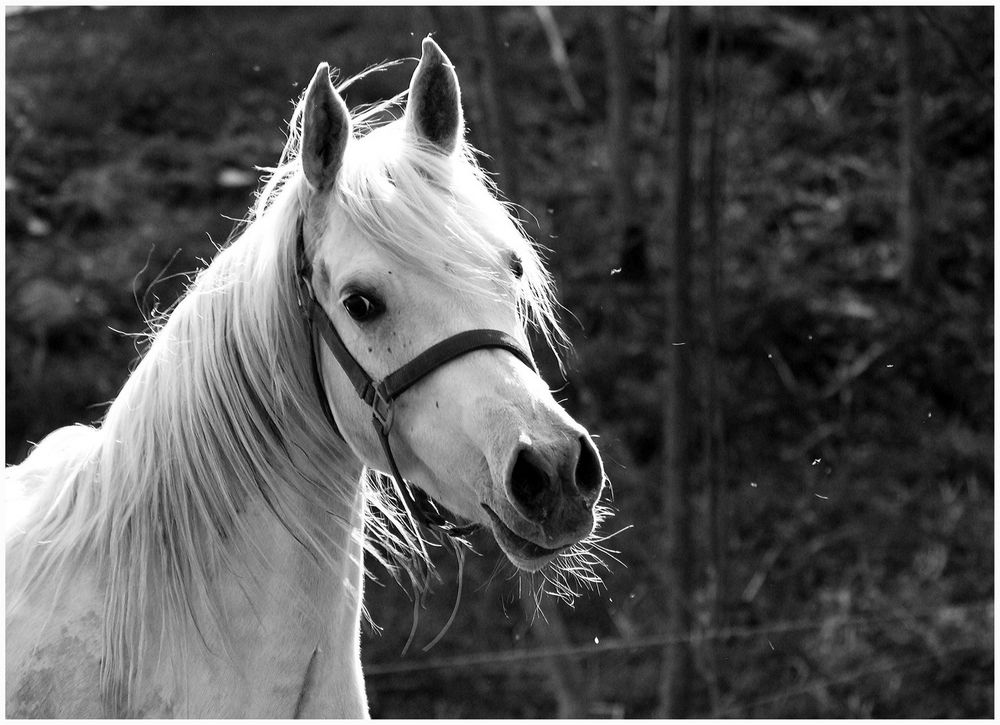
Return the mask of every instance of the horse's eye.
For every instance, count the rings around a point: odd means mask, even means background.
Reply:
[[[524,271],[522,262],[520,256],[515,252],[511,252],[509,263],[510,270],[516,279],[521,279]]]
[[[354,293],[343,300],[343,306],[351,317],[358,322],[365,322],[370,321],[379,315],[383,310],[383,306],[379,301],[360,293]]]

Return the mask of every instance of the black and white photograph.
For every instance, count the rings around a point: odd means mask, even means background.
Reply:
[[[990,719],[994,718],[995,13],[994,6],[524,5],[96,6],[5,5],[5,718],[15,719]]]

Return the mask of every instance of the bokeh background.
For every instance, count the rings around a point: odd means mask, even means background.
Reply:
[[[414,616],[408,593],[377,568],[366,596],[378,632],[365,626],[363,650],[372,715],[397,717],[700,716],[737,717],[991,717],[994,713],[993,571],[994,10],[990,7],[896,9],[638,8],[73,8],[6,11],[6,462],[17,463],[48,430],[77,421],[97,421],[128,375],[146,312],[170,305],[248,209],[260,167],[276,162],[294,101],[322,59],[351,75],[378,61],[417,56],[421,37],[432,32],[458,67],[471,140],[548,255],[575,347],[563,380],[553,359],[541,356],[545,375],[572,413],[600,437],[617,513],[604,585],[569,605],[546,600],[540,615],[528,591],[540,582],[517,578],[487,537],[476,538],[455,623],[434,649],[421,651],[446,622],[456,596],[456,562],[441,554],[441,580],[419,614],[415,648],[400,656]],[[349,106],[388,97],[407,87],[414,60],[351,87]]]

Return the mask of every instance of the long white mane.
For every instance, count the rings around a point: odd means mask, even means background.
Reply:
[[[98,428],[79,426],[59,431],[42,442],[15,472],[29,489],[52,488],[37,497],[52,504],[31,514],[8,544],[25,568],[16,574],[25,589],[6,593],[9,601],[28,592],[27,587],[86,562],[107,575],[102,688],[112,702],[126,700],[138,670],[134,654],[155,649],[163,633],[210,628],[224,634],[225,618],[213,596],[214,571],[250,571],[249,562],[267,562],[242,511],[263,506],[319,561],[329,560],[348,522],[331,519],[319,527],[291,514],[305,500],[320,510],[346,510],[343,504],[357,494],[359,484],[345,443],[331,433],[321,413],[309,365],[309,345],[295,301],[295,236],[307,188],[298,163],[301,102],[293,115],[286,151],[268,176],[243,227],[196,278],[172,312],[153,326],[149,347]],[[350,144],[336,192],[353,221],[386,251],[426,274],[445,276],[443,258],[450,263],[451,284],[498,269],[500,249],[517,248],[524,264],[525,291],[519,303],[525,322],[537,324],[551,345],[564,339],[554,317],[551,283],[537,253],[476,163],[470,145],[448,159],[403,141],[403,120],[379,126],[375,121],[395,107],[400,97],[354,114],[357,142]],[[381,512],[367,520],[380,557],[411,551],[412,524],[378,487],[363,483],[368,506]],[[193,601],[207,605],[210,621],[195,621]],[[148,612],[159,612],[160,621],[149,621]]]

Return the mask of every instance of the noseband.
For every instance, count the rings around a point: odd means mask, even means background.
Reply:
[[[316,331],[348,377],[358,395],[371,409],[373,422],[389,465],[397,493],[411,516],[428,528],[437,529],[451,537],[462,537],[480,528],[478,524],[460,526],[448,521],[433,501],[420,489],[410,487],[402,477],[391,450],[389,435],[394,421],[394,403],[401,395],[415,384],[452,360],[474,351],[484,349],[501,349],[509,352],[537,372],[532,356],[509,334],[495,329],[477,329],[460,332],[435,344],[381,380],[374,380],[350,353],[326,312],[316,298],[311,282],[312,266],[305,252],[303,221],[299,219],[296,246],[296,268],[297,302],[304,321],[310,344],[313,377],[322,410],[327,421],[339,437],[344,438],[336,423],[326,395],[315,342]]]

